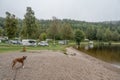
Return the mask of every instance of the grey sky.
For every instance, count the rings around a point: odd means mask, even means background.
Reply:
[[[61,19],[65,18],[78,20],[91,21],[89,22],[96,21],[105,21],[116,20],[120,20],[120,0],[0,0],[0,15],[1,17],[5,17],[6,16],[5,13],[7,11],[14,14],[18,17],[20,18],[24,18],[24,14],[26,13],[26,7],[29,6],[34,10],[36,18],[41,19],[50,19],[53,17],[51,16],[56,16],[56,17]]]

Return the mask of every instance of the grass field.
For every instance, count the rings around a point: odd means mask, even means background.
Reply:
[[[76,43],[71,43],[68,45],[64,45],[54,44],[56,45],[52,44],[49,44],[49,46],[26,46],[26,49],[27,51],[32,50],[59,50],[64,51],[66,47],[70,46],[75,44]],[[8,52],[17,51],[22,51],[23,50],[23,46],[21,45],[15,45],[11,44],[10,46],[10,44],[0,43],[0,53]]]

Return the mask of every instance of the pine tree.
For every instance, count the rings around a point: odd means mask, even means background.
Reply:
[[[17,19],[16,19],[14,14],[12,15],[8,12],[6,12],[6,16],[5,25],[5,29],[6,35],[7,35],[9,39],[15,38],[16,36],[17,30],[17,26],[18,22]]]

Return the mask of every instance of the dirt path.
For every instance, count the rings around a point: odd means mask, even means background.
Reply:
[[[71,48],[67,48],[67,52],[69,55],[62,54],[61,52],[55,51],[57,52],[51,51],[32,51],[23,53],[21,52],[17,52],[6,54],[0,54],[0,80],[120,80],[120,78],[119,69],[115,68],[111,65],[96,59],[89,56],[85,54]],[[20,57],[24,55],[28,56],[27,60],[25,62],[25,67],[23,70],[20,66],[19,68],[20,64],[18,64],[16,65],[17,69],[12,70],[11,67],[11,62],[13,58]],[[70,55],[74,53],[77,55]]]

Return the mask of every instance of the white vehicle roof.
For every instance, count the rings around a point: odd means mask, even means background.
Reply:
[[[31,39],[24,39],[21,41],[35,41],[37,40]]]

